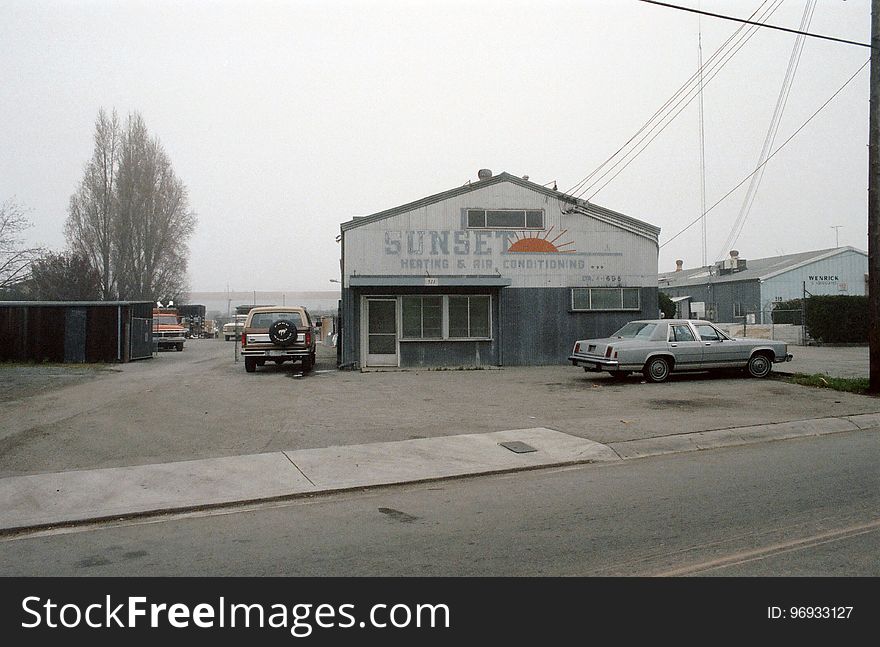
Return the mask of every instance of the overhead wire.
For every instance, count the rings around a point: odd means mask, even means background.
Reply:
[[[758,161],[761,171],[753,175],[737,217],[716,258],[721,258],[727,251],[735,246],[744,228],[762,180],[766,167],[762,165],[774,144],[788,100],[804,47],[806,38],[803,34],[799,34],[796,39],[777,101]],[[817,0],[807,0],[801,22],[800,30],[807,30],[811,23]]]
[[[655,0],[639,0],[642,2],[713,17],[746,24],[759,24],[752,21],[722,14],[714,13]],[[803,30],[796,30],[775,25],[761,24],[760,26],[772,29],[835,42],[871,48],[871,44],[854,41],[820,34],[816,34]]]
[[[650,145],[698,95],[699,85],[693,81],[699,80],[700,74],[699,69],[673,98],[679,97],[668,111],[651,125],[646,124],[639,132],[647,130],[633,146],[602,173],[597,179],[573,195],[578,198],[588,191],[592,191],[586,200],[590,201],[624,170]],[[758,31],[758,26],[744,26],[740,31],[722,45],[705,64],[702,71],[704,75],[708,73],[708,77],[703,77],[703,87],[709,84],[715,77]],[[774,0],[772,4],[760,18],[767,19],[779,8],[783,0]],[[594,188],[615,169],[618,169],[600,187]],[[724,49],[726,45],[733,41],[737,42]]]
[[[710,213],[714,209],[738,189],[765,165],[802,131],[823,109],[829,105],[870,62],[869,58],[856,71],[838,90],[833,93],[831,97],[827,100],[799,127],[755,169],[747,175],[735,186],[731,189],[710,207],[706,210],[706,214]],[[666,241],[658,246],[661,248],[666,246],[694,225],[699,222],[703,215],[700,216],[693,220]]]
[[[703,70],[697,70],[681,85],[665,103],[661,105],[647,121],[616,151],[604,161],[594,170],[568,190],[567,194],[576,196],[581,195],[588,189],[581,191],[582,187],[633,142],[637,138],[659,117],[664,113],[675,100],[691,86]],[[704,64],[704,66],[712,66],[717,57],[721,56],[731,42],[743,31],[747,29],[746,25],[741,25],[727,38]],[[757,19],[766,21],[778,9],[783,0],[773,0],[773,4]],[[755,18],[771,0],[763,0],[749,18]]]

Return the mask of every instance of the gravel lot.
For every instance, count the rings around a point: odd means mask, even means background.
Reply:
[[[778,380],[753,380],[734,374],[674,376],[665,384],[644,384],[639,376],[618,384],[603,374],[588,374],[569,365],[476,370],[336,371],[335,348],[320,346],[315,371],[304,376],[297,365],[267,366],[247,375],[242,361],[235,362],[234,343],[221,340],[189,340],[184,352],[162,352],[147,360],[111,366],[0,366],[0,476],[154,463],[192,459],[545,426],[602,443],[713,429],[880,411],[879,399],[788,384]]]

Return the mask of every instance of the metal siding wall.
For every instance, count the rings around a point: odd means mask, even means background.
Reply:
[[[65,321],[65,312],[68,308],[60,307],[25,307],[26,326],[25,341],[25,356],[20,359],[28,361],[36,361],[63,362],[65,357],[64,345],[65,341],[65,334],[59,334],[60,323]]]
[[[407,260],[437,262],[441,265],[427,268],[431,275],[491,274],[497,271],[513,280],[512,287],[566,287],[570,285],[601,287],[606,286],[650,287],[656,284],[658,247],[656,242],[593,217],[580,214],[561,214],[563,203],[556,199],[508,182],[502,182],[411,211],[345,231],[344,262],[344,287],[352,274],[371,275],[425,275],[425,269],[406,266]],[[469,208],[543,209],[545,216],[545,229],[537,232],[551,240],[560,235],[554,245],[572,244],[561,248],[577,253],[514,253],[502,251],[501,231],[485,230],[486,254],[479,255],[475,253],[477,231],[463,228],[462,211]],[[468,254],[454,254],[456,231],[469,235]],[[548,261],[580,262],[580,269],[545,269]],[[443,253],[440,244],[432,245],[431,233],[448,234],[447,253]],[[396,237],[399,253],[386,253],[386,233]],[[532,266],[526,269],[510,263],[531,260]],[[409,251],[409,234],[413,235],[413,252]],[[491,265],[474,267],[480,261],[488,261]],[[606,282],[607,275],[615,278]]]
[[[96,306],[88,308],[88,326],[86,338],[86,361],[93,362],[116,362],[118,357],[118,345],[119,335],[117,314],[118,306]],[[122,334],[125,332],[123,327]]]
[[[341,366],[346,366],[359,361],[360,347],[360,291],[346,287],[342,292],[342,303],[340,327],[336,344],[342,344]]]
[[[761,296],[763,307],[769,307],[776,297],[784,301],[803,298],[804,281],[808,281],[806,288],[811,294],[862,296],[866,294],[864,276],[867,272],[867,256],[851,251],[842,253],[831,258],[816,262],[768,279],[762,285]],[[839,281],[810,281],[809,277],[824,276],[838,276]],[[839,289],[839,282],[847,283],[847,290],[843,291]]]
[[[65,312],[64,325],[64,362],[82,363],[86,361],[86,348],[87,312],[86,308],[67,308]]]
[[[641,311],[634,312],[570,312],[571,288],[502,288],[499,295],[493,291],[493,342],[400,342],[400,361],[402,367],[453,366],[491,365],[564,365],[576,339],[607,336],[629,321],[636,319],[653,319],[658,317],[657,288],[640,288]],[[360,300],[363,295],[399,295],[403,291],[346,289],[343,300],[349,323],[344,323],[342,335],[347,342],[343,350],[343,364],[360,361]],[[409,289],[408,293],[426,293],[425,289]],[[453,294],[452,290],[439,288],[438,293]]]
[[[0,360],[5,361],[9,361],[20,359],[22,340],[19,332],[21,316],[19,312],[23,308],[13,308],[5,307],[0,309]]]
[[[49,306],[37,305],[5,306],[0,309],[0,360],[44,362],[118,362],[118,336],[117,313],[119,305],[109,303],[77,306]],[[147,302],[130,305],[130,311],[144,313],[149,317],[152,311],[152,304]],[[129,307],[123,306],[123,315],[129,311]]]
[[[133,360],[152,357],[152,320],[140,317],[130,317],[129,330],[130,347],[129,358]]]
[[[502,291],[501,307],[504,319],[501,323],[503,344],[502,352],[504,365],[557,365],[566,363],[574,343],[578,339],[603,337],[607,336],[628,322],[637,319],[654,319],[658,317],[658,297],[656,288],[642,288],[640,292],[641,311],[635,312],[571,312],[571,288],[536,289],[532,288],[507,288]]]
[[[406,342],[400,344],[400,362],[402,367],[456,367],[489,366],[497,365],[495,349],[495,342]]]
[[[724,323],[741,322],[743,317],[734,315],[734,303],[740,303],[745,313],[751,312],[760,313],[760,287],[757,280],[746,281],[730,282],[714,284],[712,288],[717,306],[717,314],[715,321]]]

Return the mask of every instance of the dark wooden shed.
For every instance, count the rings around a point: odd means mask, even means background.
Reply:
[[[25,301],[0,301],[0,361],[67,362],[125,362],[152,356],[152,302],[115,301],[111,302],[71,301],[57,302]]]

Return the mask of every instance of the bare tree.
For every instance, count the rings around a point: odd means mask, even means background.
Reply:
[[[115,278],[112,265],[113,243],[112,235],[115,218],[115,178],[118,171],[121,142],[121,131],[118,117],[115,110],[109,115],[101,108],[95,126],[93,158],[86,165],[84,176],[76,193],[71,197],[65,229],[66,239],[71,250],[88,258],[101,275],[101,296],[105,301],[114,298]]]
[[[169,159],[158,139],[150,138],[143,119],[137,113],[128,119],[123,139],[123,151],[118,178],[117,225],[115,229],[117,278],[120,291],[131,298],[166,299],[181,299],[188,290],[186,276],[188,251],[187,242],[195,227],[195,217],[189,208],[187,188],[176,176]]]
[[[24,247],[24,240],[21,235],[24,230],[32,226],[23,209],[11,198],[0,204],[0,289],[7,290],[22,282],[28,278],[31,261],[42,251],[39,247]]]
[[[170,161],[159,140],[150,136],[143,118],[137,112],[129,116],[121,128],[115,113],[109,118],[102,109],[96,122],[95,150],[78,191],[71,199],[67,226],[68,242],[71,249],[86,254],[102,273],[103,298],[110,298],[111,293],[126,299],[182,299],[188,290],[186,276],[188,252],[187,242],[195,227],[196,219],[189,206],[187,189],[175,174]]]
[[[97,300],[101,298],[102,284],[100,272],[85,255],[76,252],[56,253],[49,252],[32,263],[29,290],[30,295],[33,299],[55,301],[84,300]]]

